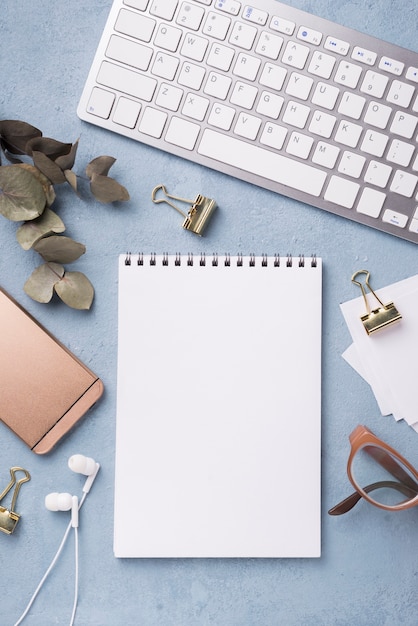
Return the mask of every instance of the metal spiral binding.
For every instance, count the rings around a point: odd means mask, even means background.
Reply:
[[[261,267],[267,267],[272,262],[274,267],[280,267],[282,258],[277,252],[271,258],[267,253],[262,253],[260,257],[261,259]],[[246,257],[241,253],[237,253],[236,266],[241,268],[244,264],[244,259],[248,258],[248,264],[251,268],[256,266],[258,257],[253,253]],[[285,258],[285,266],[291,268],[296,263],[296,259],[291,254],[287,254]],[[170,254],[166,252],[161,255],[161,264],[167,267],[170,263]],[[195,262],[194,253],[187,253],[186,266],[194,266]],[[213,253],[210,264],[214,267],[218,267],[220,261],[218,253]],[[230,253],[225,253],[223,263],[224,267],[230,267],[232,263]],[[297,257],[297,267],[305,267],[306,263],[304,254],[301,254]],[[157,266],[157,254],[154,252],[149,255],[149,265],[153,266]],[[174,258],[174,266],[181,266],[182,262],[182,253],[175,253]],[[206,253],[202,252],[199,259],[198,263],[201,267],[205,267],[207,263]],[[317,259],[316,254],[312,254],[310,258],[310,265],[313,269],[317,267]],[[132,263],[132,252],[127,252],[124,263],[129,267]],[[137,266],[144,266],[144,254],[139,252],[137,260]]]

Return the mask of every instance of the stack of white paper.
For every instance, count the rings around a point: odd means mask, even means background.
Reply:
[[[385,304],[392,302],[402,316],[402,320],[368,336],[360,318],[366,313],[363,295],[340,305],[354,343],[344,352],[343,357],[370,385],[374,393],[382,415],[392,414],[397,421],[403,419],[418,432],[418,405],[416,394],[418,363],[418,275],[417,275],[375,291],[380,300]],[[370,293],[370,309],[375,309],[378,304]]]

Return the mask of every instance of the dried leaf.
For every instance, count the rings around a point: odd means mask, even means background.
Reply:
[[[36,218],[41,215],[46,205],[46,198],[44,190],[41,183],[28,171],[16,165],[0,166],[0,213],[5,217],[12,221],[31,220]]]
[[[108,156],[99,156],[91,161],[87,166],[86,171],[87,176],[92,179],[95,174],[107,176],[110,169],[116,160],[114,157]]]
[[[66,236],[53,235],[48,237],[44,237],[37,242],[33,247],[43,258],[46,262],[50,261],[60,263],[71,263],[80,257],[86,251],[86,247],[82,244]]]
[[[77,183],[77,177],[76,175],[72,170],[68,169],[69,170],[64,170],[64,174],[67,181],[75,192],[77,193],[78,192]]]
[[[55,233],[61,233],[65,231],[65,225],[58,215],[48,208],[47,207],[39,218],[26,222],[17,230],[16,237],[23,249],[28,250],[42,238]]]
[[[28,123],[16,120],[0,120],[0,142],[3,149],[13,154],[27,154],[26,147],[28,142],[34,138],[42,136],[42,132],[38,129]]]
[[[56,196],[54,188],[50,180],[36,167],[28,163],[19,163],[18,166],[30,172],[41,184],[44,190],[46,198],[46,206],[49,207],[52,205],[55,200]]]
[[[47,156],[54,161],[59,157],[63,155],[67,155],[72,149],[72,143],[64,143],[51,138],[43,137],[35,137],[28,142],[26,148],[27,148],[27,152],[30,156],[35,151],[40,152]]]
[[[78,139],[71,147],[69,152],[55,159],[56,164],[63,170],[71,170],[74,165],[76,155],[79,141]]]
[[[105,203],[108,203],[122,201],[126,201],[130,199],[127,189],[111,178],[103,175],[94,174],[92,177],[90,187],[92,193],[98,201]]]
[[[33,151],[32,154],[33,161],[36,167],[54,184],[61,184],[67,181],[64,174],[60,168],[56,163],[43,153],[38,151]]]
[[[62,279],[54,286],[55,291],[64,303],[73,308],[81,310],[86,310],[90,309],[94,296],[94,289],[92,285],[85,275],[79,272],[66,272]]]
[[[41,303],[46,303],[50,301],[54,292],[54,286],[64,275],[65,271],[63,266],[53,263],[45,263],[34,270],[34,271],[24,285],[24,291],[33,299]]]

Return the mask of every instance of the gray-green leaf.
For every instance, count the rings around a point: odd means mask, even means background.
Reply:
[[[86,251],[86,247],[82,244],[66,236],[53,235],[48,237],[44,237],[37,242],[34,248],[43,258],[46,262],[50,261],[60,263],[70,263],[76,260]]]
[[[23,249],[28,250],[42,238],[54,233],[61,233],[65,231],[65,225],[59,216],[50,209],[46,208],[41,216],[36,219],[24,223],[17,231],[16,236],[17,240]]]
[[[121,201],[128,201],[130,198],[129,194],[126,188],[113,179],[109,177],[97,174],[92,175],[90,187],[92,193],[96,199],[103,203],[109,203]]]
[[[41,303],[46,303],[50,301],[54,292],[54,286],[64,275],[65,271],[63,266],[53,263],[45,263],[34,270],[34,271],[24,285],[24,291],[33,299]]]
[[[32,151],[32,156],[34,164],[53,184],[61,184],[67,181],[64,174],[59,166],[45,154],[39,151]]]
[[[44,211],[46,204],[46,196],[41,183],[28,171],[22,168],[18,165],[0,166],[0,212],[3,216],[12,221],[31,220],[37,218]]]
[[[65,304],[75,309],[84,310],[90,309],[94,296],[94,289],[92,285],[85,275],[79,272],[66,272],[62,279],[54,286],[55,291]]]
[[[87,165],[86,170],[86,174],[90,179],[96,174],[107,176],[110,169],[116,160],[114,157],[108,156],[99,156],[94,159]]]

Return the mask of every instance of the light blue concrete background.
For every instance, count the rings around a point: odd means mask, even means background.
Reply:
[[[56,550],[69,516],[44,510],[44,496],[51,491],[80,492],[84,480],[67,469],[67,458],[76,451],[96,458],[103,466],[80,518],[80,596],[76,624],[90,626],[418,626],[418,509],[396,514],[385,513],[364,503],[342,518],[330,518],[325,511],[350,491],[345,471],[349,431],[363,422],[418,464],[418,435],[404,424],[396,424],[391,417],[381,418],[370,388],[340,357],[351,340],[339,310],[339,303],[357,295],[349,280],[352,272],[365,266],[372,272],[374,285],[380,287],[418,272],[417,247],[154,150],[78,121],[75,108],[110,6],[111,0],[2,0],[0,10],[0,119],[23,119],[42,129],[45,135],[65,141],[81,140],[75,169],[80,175],[90,158],[106,153],[118,158],[111,173],[131,191],[131,202],[117,207],[100,205],[83,192],[82,200],[67,189],[60,189],[56,205],[70,236],[86,244],[88,253],[73,266],[89,276],[97,291],[91,312],[76,312],[59,303],[40,305],[23,294],[23,284],[38,262],[37,254],[23,251],[15,240],[16,225],[0,219],[0,284],[101,376],[107,389],[102,400],[82,424],[48,457],[37,458],[4,427],[0,427],[0,486],[7,481],[11,465],[22,465],[32,473],[32,481],[23,487],[17,504],[22,519],[14,536],[0,535],[0,563],[1,579],[0,624],[9,626],[17,620]],[[323,368],[323,551],[319,560],[116,560],[112,553],[113,478],[115,438],[117,309],[117,255],[128,250],[181,252],[316,253],[324,259]],[[294,5],[418,51],[418,6],[415,0],[378,0],[374,2],[319,0],[293,0]],[[35,626],[69,623],[73,588],[73,550],[69,544],[25,623]],[[207,237],[200,239],[182,230],[178,214],[166,207],[155,207],[149,199],[152,187],[164,182],[173,193],[188,197],[200,192],[217,199],[220,209]]]

